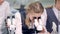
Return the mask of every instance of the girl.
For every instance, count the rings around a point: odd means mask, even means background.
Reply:
[[[25,22],[29,29],[32,27],[33,28],[31,25],[32,24],[33,26],[34,24],[37,30],[38,32],[39,30],[39,34],[42,33],[46,34],[44,33],[47,32],[46,27],[45,28],[47,16],[45,10],[42,5],[42,4],[38,2],[33,2],[35,3],[31,3],[26,10],[26,17]]]

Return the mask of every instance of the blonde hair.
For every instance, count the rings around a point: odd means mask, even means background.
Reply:
[[[43,13],[43,7],[41,3],[39,2],[33,2],[35,3],[31,3],[28,7],[28,9],[26,9],[27,13],[33,12],[36,13]]]
[[[31,14],[32,13],[43,13],[44,9],[41,3],[39,2],[33,2],[35,3],[31,3],[28,7],[28,9],[26,9],[26,14],[30,14],[29,13]],[[28,27],[29,27],[30,23],[30,20],[28,16],[26,15],[26,17],[25,22]]]

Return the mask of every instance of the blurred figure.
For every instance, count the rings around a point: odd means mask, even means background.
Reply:
[[[24,11],[25,9],[24,10],[25,5],[21,5],[20,8],[20,12]]]
[[[29,30],[26,25],[25,22],[26,14],[25,5],[21,4],[19,12],[21,15],[22,27],[22,33],[25,34],[30,34],[28,33],[29,31]]]
[[[7,34],[7,30],[5,22],[5,19],[8,17],[6,16],[10,16],[11,12],[10,11],[10,7],[8,2],[4,0],[0,0],[0,34]]]
[[[51,33],[52,31],[55,32],[56,32],[57,31],[58,33],[58,24],[60,24],[60,20],[59,22],[60,17],[59,19],[58,16],[59,18],[58,13],[60,13],[60,0],[55,0],[55,5],[52,7],[46,9],[47,13],[47,23],[46,28],[47,26],[47,31]],[[55,34],[56,34],[57,33],[55,33]]]
[[[26,17],[25,22],[29,29],[35,28],[32,26],[35,26],[39,34],[42,34],[40,33],[45,34],[46,31],[46,34],[50,34],[47,32],[45,25],[46,27],[46,18],[47,20],[46,10],[45,10],[40,2],[33,2],[35,3],[31,3],[26,10]]]
[[[22,24],[21,19],[21,15],[19,11],[18,11],[11,17],[13,18],[9,17],[7,19],[7,23],[9,34],[22,34]]]

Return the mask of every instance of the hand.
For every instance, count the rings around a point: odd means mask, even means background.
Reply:
[[[37,34],[52,34],[48,32],[43,32],[45,33],[41,32]]]
[[[43,31],[42,29],[41,33],[45,33],[45,29],[43,27]]]

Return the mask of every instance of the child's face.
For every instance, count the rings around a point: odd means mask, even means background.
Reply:
[[[31,13],[28,15],[31,21],[32,19],[33,21],[33,17],[36,17],[37,18],[41,16],[41,13]]]

